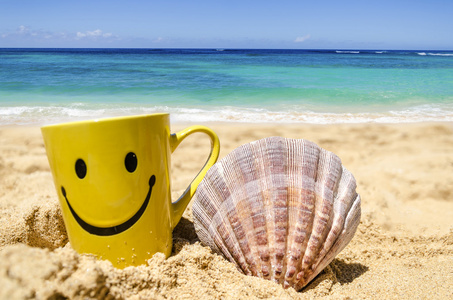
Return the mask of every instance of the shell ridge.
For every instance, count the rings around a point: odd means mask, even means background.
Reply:
[[[223,169],[222,165],[217,165],[216,168],[211,168],[210,171],[211,171],[209,175],[207,175],[207,180],[203,183],[203,187],[201,193],[202,199],[205,201],[202,201],[201,209],[206,212],[206,214],[212,218],[218,210],[224,200],[230,198],[230,193],[226,183],[222,175],[223,173]],[[208,197],[211,197],[209,202]]]
[[[348,241],[352,238],[356,231],[360,223],[361,213],[361,198],[359,194],[356,194],[356,196],[350,209],[348,212],[347,217],[346,215],[345,223],[342,234],[345,237],[341,242],[340,248],[337,253],[344,249],[344,248],[348,243]]]
[[[228,204],[232,201],[229,198],[229,201],[225,201],[223,207],[219,210],[219,214],[215,215],[220,220],[217,223],[215,217],[210,228],[213,233],[218,239],[214,240],[220,249],[221,248],[224,254],[231,262],[235,262],[237,266],[239,266],[243,273],[248,275],[252,274],[242,250],[239,246],[239,243],[235,234],[231,234],[234,232],[228,219],[225,220],[222,216],[227,216],[229,212],[226,212],[231,205]],[[216,227],[215,224],[220,224]]]
[[[262,192],[260,192],[260,173],[257,172],[257,166],[261,163],[259,162],[260,156],[258,151],[260,148],[258,143],[253,141],[247,149],[246,155],[244,157],[244,163],[248,166],[243,173],[245,177],[245,190],[247,207],[246,212],[249,219],[249,230],[247,231],[249,234],[249,238],[252,243],[251,247],[257,266],[257,270],[259,276],[267,279],[270,275],[269,251],[268,246],[269,242],[268,237],[268,232],[266,224],[266,218]]]
[[[197,235],[201,235],[200,240],[205,240],[207,244],[213,248],[217,252],[219,251],[212,238],[208,233],[210,224],[212,219],[218,210],[219,206],[217,200],[222,201],[220,196],[216,194],[215,190],[212,185],[211,178],[211,174],[215,174],[218,166],[215,166],[209,170],[210,172],[206,176],[207,179],[200,184],[200,192],[198,195],[198,201],[193,202],[193,216],[195,221],[196,221],[194,225]]]
[[[286,252],[285,257],[286,262],[283,271],[284,287],[288,287],[292,284],[289,283],[292,279],[295,272],[297,263],[294,263],[298,259],[294,259],[297,254],[297,247],[293,247],[296,243],[297,238],[295,235],[298,213],[298,209],[301,204],[298,195],[301,194],[302,187],[301,180],[303,173],[301,169],[297,163],[294,163],[300,155],[299,154],[304,153],[304,140],[302,143],[298,143],[293,139],[287,139],[286,144],[288,163],[288,168],[286,172],[288,179],[287,191],[288,199],[288,208],[287,212],[288,216],[287,218],[288,222],[287,227],[288,233],[288,237],[286,241]],[[290,174],[294,174],[294,176],[289,176]],[[301,155],[302,159],[303,155]]]
[[[227,170],[228,166],[224,164],[218,164],[218,170],[222,171],[217,175],[215,183],[219,189],[219,194],[223,195],[224,200],[218,207],[217,214],[210,224],[210,230],[216,239],[214,240],[217,245],[231,262],[236,262],[237,265],[241,267],[242,271],[246,274],[251,274],[241,249],[239,249],[237,240],[233,230],[232,231],[231,224],[227,217],[229,212],[228,209],[235,206],[230,204],[232,201],[231,187],[226,183],[230,182],[221,174],[230,174],[230,170]]]
[[[256,196],[250,188],[254,181],[250,174],[252,169],[251,162],[252,162],[253,154],[252,148],[256,146],[255,142],[241,146],[239,151],[234,151],[234,164],[237,164],[236,170],[243,170],[234,176],[238,183],[236,186],[242,187],[236,189],[233,195],[234,205],[240,213],[234,220],[234,223],[230,217],[233,230],[237,235],[238,240],[243,253],[249,265],[250,269],[255,276],[261,277],[263,276],[259,248],[255,238],[254,217],[256,210],[260,210],[252,203],[257,203],[259,206]]]
[[[334,200],[333,223],[320,252],[317,259],[313,265],[313,270],[320,270],[313,273],[319,273],[328,263],[323,266],[321,263],[330,259],[329,254],[337,240],[342,239],[343,230],[345,225],[345,221],[348,213],[353,203],[353,200],[357,197],[357,193],[353,192],[356,186],[355,180],[351,173],[346,170],[343,166],[342,171],[342,175],[339,181],[338,187],[338,191]],[[334,251],[332,258],[339,252]]]
[[[332,225],[332,217],[334,197],[333,192],[340,175],[341,175],[341,162],[337,156],[330,152],[323,149],[320,156],[320,167],[318,167],[319,176],[316,186],[316,198],[314,211],[313,228],[311,235],[308,242],[307,249],[302,262],[302,269],[306,271],[298,274],[298,278],[304,280],[315,271],[313,268],[318,255],[321,248]]]
[[[337,195],[340,199],[351,199],[349,200],[355,199],[356,195],[357,195],[356,188],[357,186],[356,181],[354,177],[351,172],[344,167],[343,168],[343,175],[342,179],[345,183],[341,186],[342,188],[339,187],[339,191]],[[341,213],[346,214],[346,211],[349,211],[352,206],[354,202],[354,201],[343,202],[345,211]],[[340,184],[342,183],[341,181]]]
[[[306,257],[309,250],[309,243],[312,237],[312,233],[314,226],[314,222],[316,214],[317,190],[316,190],[318,182],[319,182],[322,174],[319,172],[317,170],[321,164],[322,158],[323,149],[320,148],[317,154],[316,159],[316,167],[314,176],[313,197],[311,207],[307,213],[309,213],[307,217],[304,221],[307,225],[306,237],[305,237],[302,251],[303,250],[301,259],[297,274],[295,277],[295,282],[300,282],[304,275],[304,268],[306,267],[304,263]]]
[[[227,214],[222,214],[223,208],[229,201],[229,189],[222,175],[224,170],[222,164],[217,164],[211,168],[205,177],[206,179],[200,184],[201,190],[198,196],[200,200],[193,203],[193,211],[194,219],[199,220],[195,224],[195,229],[201,240],[203,240],[216,252],[225,256],[229,261],[234,262],[243,269],[243,273],[250,274],[247,266],[244,262],[243,255],[239,255],[234,242],[228,243],[232,236],[227,234],[228,230],[224,227],[230,224],[221,216]],[[208,194],[211,200],[206,202]],[[232,249],[233,254],[227,249]],[[220,187],[216,190],[215,186]],[[213,214],[214,210],[217,213]]]
[[[269,232],[269,250],[271,254],[271,279],[276,282],[280,283],[282,278],[286,250],[287,228],[287,191],[286,187],[287,181],[286,171],[287,167],[287,161],[285,153],[285,139],[280,137],[273,137],[262,140],[261,146],[265,149],[266,160],[268,164],[268,173],[265,179],[269,188],[270,197],[267,205],[270,218],[268,218]]]
[[[331,210],[329,214],[329,220],[326,232],[327,235],[320,246],[321,251],[319,251],[318,256],[315,260],[312,267],[313,271],[315,270],[318,263],[340,234],[344,224],[344,217],[343,215],[348,208],[343,205],[345,201],[342,200],[349,200],[347,192],[339,194],[339,190],[342,183],[348,186],[354,181],[355,182],[354,178],[349,178],[348,173],[344,173],[345,168],[342,166],[341,161],[335,154],[328,152],[329,156],[334,159],[330,162],[334,162],[333,166],[336,172],[332,173],[334,177],[331,177],[333,189]],[[347,191],[349,189],[343,189],[343,191]]]
[[[209,169],[205,177],[197,190],[197,197],[194,203],[193,208],[194,221],[198,221],[196,217],[198,208],[197,202],[203,203],[203,195],[202,191],[205,187],[202,182],[208,183],[207,187],[213,187],[217,186],[216,195],[223,195],[219,198],[222,203],[216,205],[217,210],[216,215],[212,217],[208,226],[207,230],[213,240],[209,241],[204,241],[201,236],[200,241],[207,243],[214,243],[213,250],[219,250],[226,258],[232,262],[236,262],[245,274],[251,274],[250,270],[248,270],[247,263],[244,263],[245,258],[242,252],[237,250],[238,241],[230,250],[224,242],[228,243],[229,240],[236,241],[235,233],[231,228],[231,224],[227,217],[227,212],[231,202],[231,187],[230,185],[231,179],[227,178],[230,176],[231,170],[225,161],[230,161],[233,156],[230,152],[225,158],[225,160],[220,162]],[[216,202],[214,195],[212,201]],[[200,210],[204,209],[202,204]]]
[[[252,143],[251,151],[253,158],[253,168],[257,174],[253,186],[256,199],[259,199],[261,214],[255,215],[254,222],[254,229],[256,233],[256,242],[258,249],[261,266],[261,271],[264,279],[268,279],[271,275],[270,246],[269,237],[270,230],[268,222],[268,215],[266,205],[268,188],[264,179],[266,175],[265,170],[267,170],[263,167],[264,155],[265,155],[259,141]]]
[[[256,255],[256,248],[253,237],[253,228],[251,222],[249,203],[245,189],[245,178],[243,174],[245,172],[239,172],[242,168],[246,154],[244,153],[249,153],[250,144],[245,144],[229,154],[232,154],[230,160],[228,161],[231,166],[229,166],[230,172],[225,172],[229,177],[229,181],[234,192],[232,193],[231,202],[232,209],[228,210],[227,217],[231,225],[232,231],[235,235],[242,253],[249,266],[249,268],[253,275],[259,276],[260,265],[259,260],[255,259]]]
[[[361,211],[360,207],[361,201],[360,197],[357,193],[357,197],[355,199],[346,219],[344,228],[341,234],[341,238],[338,238],[335,243],[331,248],[331,250],[325,255],[326,259],[322,261],[318,268],[319,272],[327,266],[334,259],[336,255],[344,249],[348,243],[355,233],[360,222]],[[306,283],[310,282],[317,274],[313,273],[307,278]],[[295,286],[297,290],[301,289],[304,285]]]
[[[287,274],[293,276],[291,281],[293,286],[303,278],[304,272],[304,265],[303,263],[307,253],[310,239],[311,239],[314,224],[316,201],[316,185],[320,177],[318,170],[321,160],[322,149],[314,143],[309,142],[309,150],[312,150],[314,156],[312,161],[304,162],[304,169],[312,172],[304,175],[302,183],[304,188],[304,190],[308,192],[303,194],[305,206],[301,210],[302,215],[300,220],[302,226],[301,231],[303,231],[303,241],[300,250],[300,255],[298,259],[297,266],[294,274]],[[311,180],[306,180],[309,178],[314,178]],[[310,186],[306,186],[309,182]],[[314,167],[311,170],[310,166]]]
[[[295,170],[297,181],[292,184],[299,187],[294,192],[293,198],[294,200],[293,207],[290,205],[291,213],[294,214],[291,228],[289,230],[287,253],[287,269],[285,275],[285,281],[284,286],[286,287],[294,284],[295,275],[299,273],[302,266],[302,262],[311,228],[312,210],[314,206],[314,189],[316,172],[319,156],[319,147],[315,144],[306,140],[292,140],[294,145],[299,145],[293,153],[294,160],[300,159],[299,170]]]
[[[257,141],[255,144],[255,151],[257,160],[261,162],[260,173],[261,171],[261,179],[259,183],[261,191],[264,210],[265,215],[266,229],[268,236],[268,257],[266,257],[266,263],[268,270],[267,278],[274,279],[274,264],[271,255],[275,246],[275,227],[273,205],[272,201],[273,197],[272,192],[272,181],[268,179],[271,178],[271,171],[269,165],[269,155],[268,151],[269,145],[273,144],[273,137]]]

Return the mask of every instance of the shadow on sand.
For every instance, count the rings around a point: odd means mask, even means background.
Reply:
[[[313,279],[313,281],[300,291],[303,292],[316,288],[320,285],[325,285],[329,292],[333,285],[337,283],[341,285],[352,282],[370,269],[366,266],[359,263],[347,263],[341,259],[334,259],[318,276]]]

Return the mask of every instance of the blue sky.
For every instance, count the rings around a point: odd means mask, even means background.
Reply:
[[[57,1],[37,0],[0,0],[0,47],[121,47],[170,48],[174,47],[225,48],[366,49],[422,49],[453,50],[453,0],[375,0],[371,1],[361,0],[321,0],[317,1],[293,0],[230,0],[226,1],[180,0],[155,1],[151,0],[81,0],[75,1],[61,0]]]

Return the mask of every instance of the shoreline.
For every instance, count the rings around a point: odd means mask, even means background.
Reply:
[[[209,123],[213,122],[232,123],[267,124],[317,124],[321,125],[338,124],[361,124],[366,123],[391,124],[429,122],[453,122],[453,105],[447,99],[438,103],[428,103],[426,98],[424,102],[419,100],[414,103],[405,103],[390,105],[383,104],[372,107],[357,105],[321,105],[317,108],[307,105],[289,104],[285,106],[273,106],[269,103],[261,105],[253,104],[249,107],[225,105],[212,106],[199,104],[195,105],[173,104],[173,106],[157,105],[148,106],[144,103],[130,103],[124,102],[114,103],[108,106],[103,103],[86,103],[82,101],[61,105],[42,106],[38,103],[29,105],[0,106],[0,126],[16,125],[23,126],[36,126],[66,122],[107,118],[125,116],[142,115],[160,113],[169,113],[172,123],[201,122]]]
[[[374,299],[390,298],[409,299],[419,298],[442,299],[452,297],[453,273],[453,139],[453,122],[333,124],[272,124],[209,122],[171,123],[172,133],[198,123],[207,126],[219,135],[221,146],[220,159],[242,144],[275,135],[291,138],[305,138],[338,155],[345,166],[357,179],[357,190],[362,199],[362,220],[351,242],[318,277],[301,292],[285,290],[272,282],[240,274],[234,266],[199,243],[193,227],[191,205],[186,210],[181,221],[173,233],[174,250],[171,257],[165,260],[161,255],[155,255],[146,266],[119,270],[112,268],[108,262],[95,260],[92,256],[76,254],[68,244],[44,148],[39,126],[0,125],[0,287],[0,299],[15,298],[21,299],[31,295],[46,297],[58,295],[69,297],[100,297],[106,293],[114,297],[130,299],[151,298],[200,299],[237,298],[247,294],[252,298],[306,299],[317,297],[329,299],[347,298]],[[196,137],[187,137],[172,155],[172,195],[174,200],[181,195],[203,164],[209,152],[209,139],[198,133]]]
[[[273,127],[277,126],[284,127],[307,127],[314,126],[312,127],[341,126],[407,126],[430,125],[440,124],[441,125],[453,125],[453,121],[444,121],[446,120],[436,121],[431,120],[425,121],[425,120],[405,122],[363,122],[321,123],[299,122],[290,122],[286,123],[266,121],[265,122],[231,121],[172,121],[170,118],[170,123],[171,127],[198,125],[213,126],[238,126],[242,127],[244,126]],[[120,117],[137,116],[135,115],[119,115],[117,116],[110,116],[97,118],[81,119],[74,119],[53,123],[42,123],[20,124],[0,124],[0,129],[5,128],[39,128],[43,126],[54,125],[62,123],[78,122],[85,121],[97,120]],[[150,115],[155,114],[160,114],[160,112],[150,113]],[[137,114],[140,115],[149,115],[147,114]],[[169,113],[170,117],[173,114]]]

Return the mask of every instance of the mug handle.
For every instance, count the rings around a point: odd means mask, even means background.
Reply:
[[[198,132],[206,133],[211,138],[211,152],[204,166],[177,201],[172,203],[172,210],[171,219],[172,229],[174,229],[180,220],[186,208],[203,178],[210,167],[217,161],[220,150],[220,144],[218,136],[210,128],[200,125],[196,125],[185,128],[184,130],[170,135],[170,149],[172,154],[182,141],[189,135]]]

